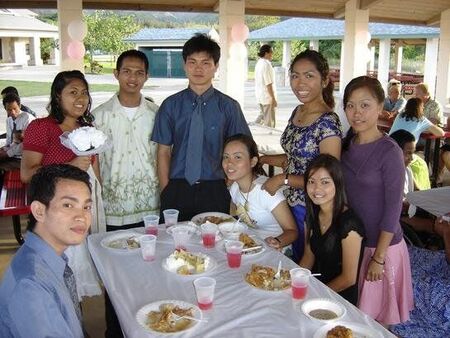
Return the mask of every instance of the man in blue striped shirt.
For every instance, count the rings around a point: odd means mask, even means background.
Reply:
[[[91,189],[87,172],[66,164],[48,166],[40,168],[32,178],[29,189],[31,205],[31,215],[25,242],[15,255],[0,284],[0,337],[31,337],[35,338],[46,337],[84,337],[81,321],[81,313],[76,293],[76,286],[73,274],[67,264],[67,258],[63,252],[68,246],[80,244],[85,238],[91,223]]]

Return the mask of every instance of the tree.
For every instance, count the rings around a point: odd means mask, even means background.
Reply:
[[[93,53],[100,51],[114,55],[118,55],[122,52],[133,47],[131,43],[124,42],[123,39],[137,32],[141,28],[139,24],[136,23],[135,17],[130,15],[126,16],[119,15],[111,11],[95,11],[94,13],[86,16],[86,21],[88,28],[88,33],[84,41],[85,46],[89,53],[90,61],[92,62]]]

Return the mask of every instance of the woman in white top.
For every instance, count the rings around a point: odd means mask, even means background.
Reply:
[[[230,191],[232,202],[236,208],[236,213],[242,221],[255,228],[255,230],[261,237],[265,237],[266,244],[276,249],[279,249],[290,244],[297,238],[298,234],[296,224],[294,219],[281,190],[277,191],[273,197],[266,191],[260,188],[268,178],[257,174],[261,171],[257,146],[253,139],[246,135],[238,134],[229,138],[225,141],[223,154],[222,165],[226,175],[229,180],[235,182],[229,187]]]

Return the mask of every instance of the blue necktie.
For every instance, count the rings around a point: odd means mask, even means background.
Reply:
[[[202,154],[204,133],[202,113],[202,107],[203,103],[201,97],[197,97],[196,102],[196,106],[192,114],[189,132],[188,143],[187,147],[186,158],[185,177],[191,186],[192,185],[201,178],[202,160]]]
[[[63,256],[63,258],[66,262],[66,264],[63,276],[64,280],[66,286],[69,291],[71,299],[73,303],[75,310],[75,311],[80,322],[81,324],[82,320],[81,310],[80,306],[77,293],[77,290],[75,277],[72,270],[67,263],[68,260],[66,256]]]

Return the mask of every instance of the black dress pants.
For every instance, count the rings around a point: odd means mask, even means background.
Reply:
[[[185,179],[171,179],[166,187],[161,193],[161,218],[161,222],[164,222],[162,211],[171,208],[179,210],[178,221],[187,221],[197,214],[205,212],[217,212],[230,213],[230,195],[224,180],[199,181],[191,186]]]

